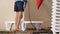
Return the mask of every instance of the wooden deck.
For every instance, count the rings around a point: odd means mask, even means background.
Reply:
[[[34,30],[29,30],[19,32],[21,31],[16,32],[18,31],[0,31],[0,34],[52,34],[52,31],[48,29],[42,29],[38,31]]]

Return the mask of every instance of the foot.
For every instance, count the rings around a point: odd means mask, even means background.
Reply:
[[[21,31],[21,29],[17,28],[16,31]]]

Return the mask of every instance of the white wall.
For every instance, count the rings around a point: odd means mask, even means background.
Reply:
[[[31,19],[34,20],[44,21],[44,24],[43,22],[42,27],[46,28],[44,27],[50,27],[51,25],[51,6],[52,2],[51,1],[53,0],[44,0],[39,10],[37,10],[36,6],[35,2],[36,4],[36,0],[34,0],[34,3],[33,0],[30,0],[30,6],[31,4],[30,9],[31,15]],[[8,20],[11,21],[11,20],[15,20],[15,16],[14,7],[14,0],[0,0],[0,29],[6,30],[5,29],[5,27],[4,22]],[[28,13],[28,4],[27,7],[25,10],[25,20],[29,20]],[[33,7],[33,8],[32,9],[32,7]]]
[[[5,26],[4,22],[8,20],[14,20],[15,18],[14,5],[14,0],[0,0],[0,29],[3,29],[4,31]]]

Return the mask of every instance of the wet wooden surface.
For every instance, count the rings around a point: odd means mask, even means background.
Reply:
[[[3,33],[12,34],[15,33],[13,34],[20,33],[30,33],[28,34],[37,33],[51,33],[53,32],[49,29],[42,29],[38,31],[36,30],[32,30],[20,31],[0,31],[0,33]]]

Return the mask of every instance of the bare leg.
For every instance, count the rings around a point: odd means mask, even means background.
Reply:
[[[19,31],[21,30],[19,28],[22,17],[22,12],[16,12],[16,20],[15,18],[16,22],[15,20],[16,24],[15,22],[16,28],[16,30]]]

